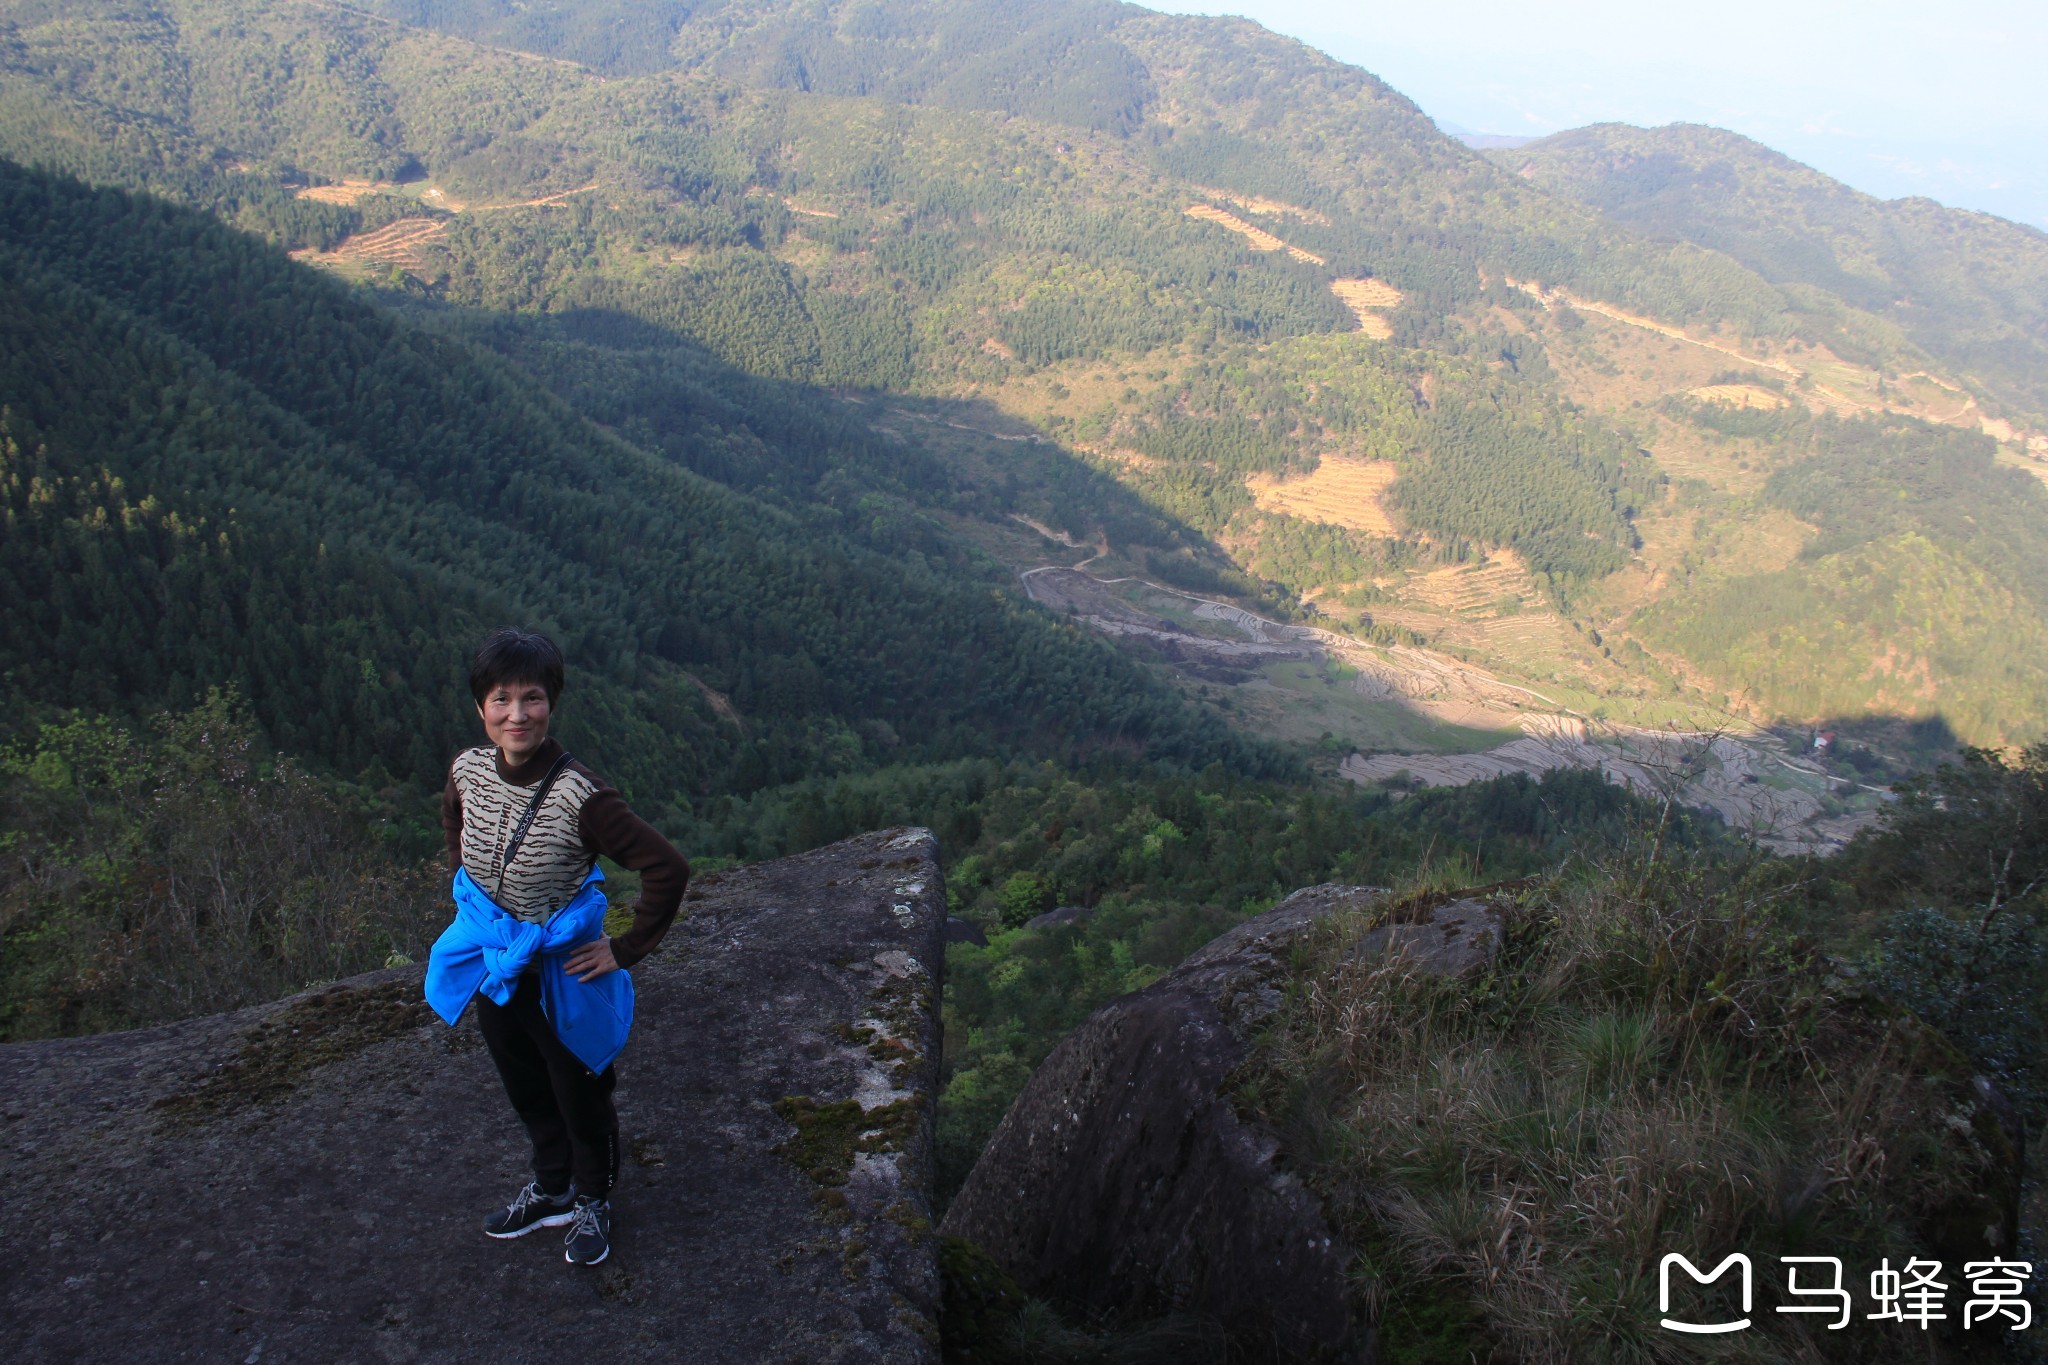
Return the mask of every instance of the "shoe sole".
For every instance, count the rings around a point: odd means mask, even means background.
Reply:
[[[575,1265],[596,1266],[608,1258],[610,1248],[608,1244],[604,1251],[592,1260],[586,1261],[579,1261],[572,1255],[565,1251],[565,1261],[570,1264]]]
[[[503,1232],[493,1232],[485,1229],[485,1235],[497,1240],[509,1240],[518,1238],[544,1227],[559,1227],[573,1220],[573,1212],[543,1218],[516,1230]]]

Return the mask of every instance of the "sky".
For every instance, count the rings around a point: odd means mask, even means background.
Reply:
[[[1915,194],[2048,229],[2048,101],[2037,96],[2048,51],[2048,4],[2041,0],[1725,0],[1687,7],[1625,0],[1223,0],[1222,4],[1148,0],[1150,7],[1177,13],[1240,14],[1377,74],[1453,131],[1537,136],[1591,123],[1617,121],[1651,127],[1673,122],[1707,123],[1745,134],[1868,193],[1888,198]]]

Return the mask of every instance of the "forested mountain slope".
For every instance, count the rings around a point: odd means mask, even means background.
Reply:
[[[1883,319],[1922,351],[2024,407],[2037,423],[2048,410],[2048,234],[1987,214],[1947,208],[1927,199],[1878,200],[1737,134],[1710,127],[1678,124],[1649,130],[1609,123],[1561,133],[1514,150],[1493,153],[1494,159],[1543,187],[1596,209],[1615,223],[1725,253],[1798,297],[1822,299],[1829,295]],[[1880,343],[1867,358],[1890,364],[1903,358]]]
[[[468,730],[459,684],[465,653],[483,627],[515,618],[558,632],[579,669],[567,735],[596,764],[656,805],[894,758],[1011,751],[1070,754],[1105,745],[1198,761],[1245,752],[1101,643],[993,592],[977,566],[878,554],[831,524],[778,510],[604,434],[464,342],[417,329],[314,270],[189,210],[0,164],[0,378],[7,532],[0,560],[9,601],[0,665],[20,700],[117,712],[190,703],[210,685],[238,684],[275,742],[349,774],[432,782]]]
[[[362,9],[276,0],[0,0],[0,152],[90,178],[169,194],[306,254],[427,335],[489,350],[575,412],[645,450],[941,579],[986,552],[1021,570],[1064,555],[1104,580],[1143,578],[1477,666],[1559,709],[1647,724],[1941,713],[1973,741],[2029,739],[2048,719],[2030,649],[2045,627],[2037,594],[1986,557],[1993,521],[2013,537],[2008,563],[2031,563],[2045,541],[2025,347],[1998,337],[2040,332],[2027,307],[1984,286],[1962,331],[1907,327],[1886,291],[1790,272],[1744,245],[1638,226],[1459,146],[1379,80],[1242,21],[1179,18],[1092,0],[947,5],[377,0]],[[1417,741],[1410,706],[1286,664],[1181,676],[1251,726],[1363,749],[1483,742],[1471,728]],[[1827,517],[1873,525],[1925,475],[1951,487],[1953,510],[1847,559]],[[1835,450],[1873,443],[1910,452],[1830,491],[1825,518],[1793,494]],[[1820,615],[1830,630],[1787,655],[1784,624]],[[1428,710],[1511,733],[1516,711]],[[1954,260],[1917,278],[1968,276]]]

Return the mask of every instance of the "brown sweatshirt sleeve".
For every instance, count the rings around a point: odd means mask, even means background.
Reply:
[[[451,874],[461,867],[461,844],[463,821],[462,800],[451,769],[441,799],[441,822],[443,827],[448,869]]]
[[[688,881],[689,868],[685,859],[664,836],[631,811],[617,790],[604,787],[590,797],[581,808],[580,827],[586,847],[641,875],[642,894],[635,907],[633,924],[627,933],[610,939],[614,955],[620,967],[632,967],[658,946],[675,918]]]

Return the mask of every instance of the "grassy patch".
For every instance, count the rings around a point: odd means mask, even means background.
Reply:
[[[1391,1358],[1433,1361],[1496,1348],[1521,1361],[1651,1361],[1693,1359],[1692,1344],[1657,1326],[1658,1261],[1675,1250],[1705,1265],[1742,1250],[1758,1263],[1755,1328],[1715,1344],[1726,1360],[1926,1355],[1926,1344],[1857,1329],[1834,1336],[1775,1312],[1777,1255],[1833,1255],[1867,1271],[1885,1257],[1964,1255],[1941,1243],[1962,1209],[1983,1229],[1987,1202],[2017,1179],[2016,1154],[1972,1118],[1968,1064],[1937,1034],[1860,987],[1777,927],[1775,898],[1753,872],[1632,862],[1537,884],[1507,910],[1505,948],[1493,972],[1479,982],[1436,979],[1353,951],[1385,909],[1338,916],[1306,951],[1294,993],[1268,1038],[1249,1101],[1280,1133],[1354,1247],[1362,1296],[1385,1324]]]
[[[940,1328],[943,1361],[948,1365],[1221,1365],[1228,1357],[1225,1340],[1213,1324],[1181,1317],[1134,1322],[1092,1321],[1025,1294],[982,1248],[965,1238],[948,1237],[941,1240],[939,1255],[943,1309]]]
[[[1257,681],[1232,690],[1246,724],[1257,733],[1276,739],[1314,744],[1325,733],[1348,750],[1447,753],[1481,752],[1520,737],[1518,729],[1489,729],[1441,721],[1408,703],[1374,699],[1359,695],[1331,662],[1320,660],[1278,660],[1260,667]],[[1503,723],[1513,720],[1510,713],[1502,712]]]

